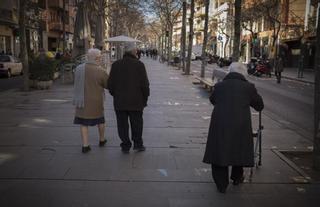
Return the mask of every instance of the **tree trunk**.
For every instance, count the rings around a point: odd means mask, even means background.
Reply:
[[[224,49],[223,47],[224,51],[224,55],[223,56],[225,59],[226,55],[226,52],[227,46],[229,43],[229,39],[230,37],[226,35],[225,34],[226,38],[226,41],[224,45]]]
[[[315,61],[316,59],[315,72],[315,93],[314,98],[315,96],[314,105],[314,148],[313,155],[314,167],[316,170],[320,170],[320,25],[318,25],[317,30],[317,35],[316,52],[316,56]],[[318,19],[320,19],[320,11],[318,14]],[[319,4],[320,2],[320,0],[319,0]]]
[[[167,29],[166,29],[164,37],[164,56],[162,57],[167,58],[167,56],[168,52],[167,54],[168,50],[167,51],[168,47],[168,40]]]
[[[192,51],[193,39],[193,33],[194,33],[193,29],[194,13],[194,9],[195,5],[194,0],[191,0],[191,9],[189,21],[189,29],[190,27],[189,36],[188,49],[188,53],[186,67],[185,73],[186,75],[190,75],[191,56]]]
[[[164,38],[165,34],[164,36],[163,31],[160,38],[161,38],[161,53],[160,51],[161,57],[160,55],[161,61],[164,55]]]
[[[99,0],[99,7],[98,12],[96,25],[95,32],[95,45],[98,49],[102,50],[104,45],[105,31],[105,17],[104,0]]]
[[[23,67],[23,72],[24,86],[24,90],[27,91],[29,90],[29,64],[27,47],[26,42],[26,21],[25,17],[27,0],[20,0],[19,3],[20,3],[19,16],[19,29],[20,49],[20,57]]]
[[[168,66],[172,58],[172,41],[173,37],[172,39],[173,33],[173,26],[170,24],[168,29],[169,33],[168,39],[167,52],[167,58],[168,62],[167,62],[168,64]]]
[[[183,1],[183,11],[182,22],[181,39],[181,44],[180,50],[181,60],[180,64],[182,67],[182,71],[185,72],[185,59],[186,53],[185,55],[186,47],[186,14],[187,10],[186,1]]]
[[[74,41],[73,57],[77,57],[76,56],[85,54],[89,48],[90,47],[89,42],[91,39],[91,30],[88,15],[87,1],[82,1],[77,4],[77,11],[75,23],[74,34]]]
[[[204,32],[204,36],[202,50],[202,59],[201,70],[201,74],[200,76],[204,78],[205,76],[205,69],[207,62],[206,52],[208,36],[208,29],[209,11],[209,6],[210,0],[205,0],[205,19]]]
[[[240,56],[240,44],[241,26],[241,0],[235,0],[235,13],[234,30],[234,36],[233,53],[233,61],[238,61]]]
[[[65,7],[66,2],[67,1],[63,0],[63,12],[62,16],[63,32],[63,45],[62,43],[63,49],[63,53],[65,56],[66,44],[66,27],[65,29],[66,22]]]

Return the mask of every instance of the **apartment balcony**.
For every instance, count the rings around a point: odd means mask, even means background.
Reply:
[[[49,24],[49,31],[54,31],[63,32],[63,26],[62,22],[52,22],[50,23]],[[65,25],[65,31],[69,33],[73,33],[74,30],[72,29],[74,29],[72,25],[66,24]]]
[[[0,21],[7,24],[17,24],[17,16],[15,15],[14,14],[12,10],[9,10],[0,8]]]
[[[63,9],[63,0],[51,0],[49,1],[48,2],[48,6],[49,8],[58,9]],[[65,2],[66,6],[65,4],[65,10],[68,10],[68,1],[66,0]]]

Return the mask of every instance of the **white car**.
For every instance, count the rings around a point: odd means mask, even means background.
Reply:
[[[22,64],[16,57],[9,55],[0,55],[0,75],[4,75],[8,77],[9,78],[13,75],[21,75],[23,72],[22,67],[23,69]]]

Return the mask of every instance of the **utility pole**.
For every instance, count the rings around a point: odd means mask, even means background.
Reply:
[[[204,32],[204,36],[202,50],[202,57],[201,72],[200,77],[204,78],[205,76],[205,69],[207,62],[206,50],[207,46],[208,34],[208,28],[209,12],[209,8],[210,0],[204,0],[205,2],[205,17]]]
[[[320,171],[320,24],[318,24],[317,29],[317,35],[316,52],[316,56],[315,61],[316,59],[315,72],[315,86],[314,93],[315,91],[314,98],[314,146],[313,155],[314,167],[315,169]],[[320,20],[320,12],[318,12],[318,20]],[[318,5],[320,4],[320,0],[318,0]]]
[[[185,75],[190,75],[191,56],[192,51],[193,39],[193,27],[194,13],[194,9],[195,5],[194,0],[191,0],[191,9],[189,21],[189,35],[188,50],[187,65],[186,63]]]
[[[185,55],[186,47],[186,18],[187,8],[187,4],[186,0],[184,0],[183,3],[183,7],[182,24],[182,29],[181,33],[182,37],[181,38],[181,50],[180,48],[181,54],[181,63],[179,64],[182,64],[182,71],[185,72],[185,59],[186,53]]]

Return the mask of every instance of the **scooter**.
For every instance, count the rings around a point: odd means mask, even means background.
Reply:
[[[267,76],[271,77],[271,68],[272,68],[270,63],[269,60],[264,60],[253,58],[252,58],[250,62],[247,66],[247,71],[249,75],[254,75],[259,77],[264,74],[269,75]]]
[[[271,76],[271,68],[272,68],[270,63],[269,60],[260,60],[262,61],[258,61],[258,63],[256,67],[256,70],[255,75],[259,77],[264,74],[269,76],[270,78]]]

